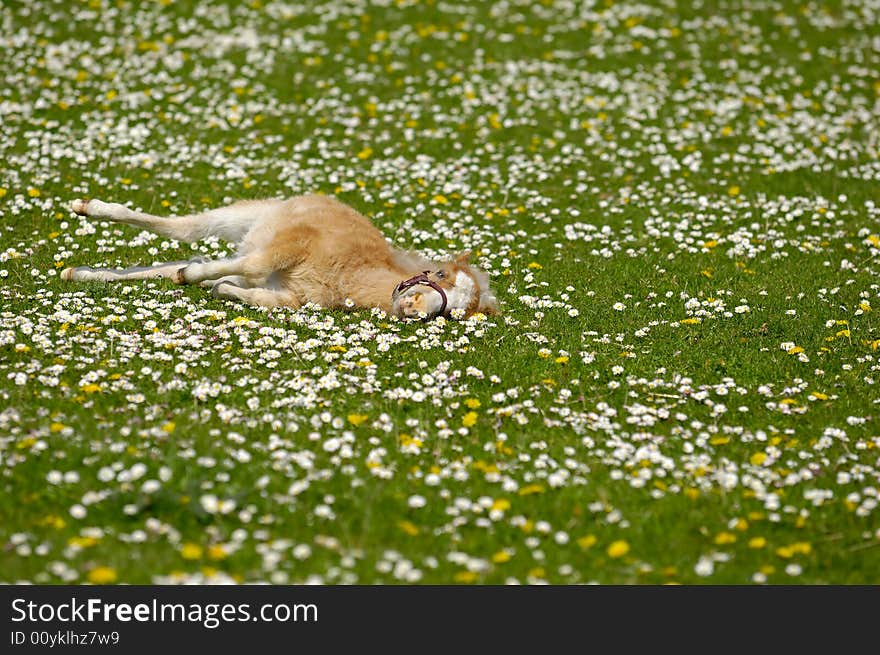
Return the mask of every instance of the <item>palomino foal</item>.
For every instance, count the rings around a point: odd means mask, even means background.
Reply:
[[[66,280],[98,280],[105,281],[166,278],[180,284],[196,284],[211,287],[213,296],[265,307],[287,306],[296,308],[310,301],[326,308],[376,307],[399,317],[432,317],[462,310],[464,317],[477,312],[497,313],[497,303],[486,274],[468,263],[468,252],[449,261],[435,262],[392,248],[377,228],[366,218],[352,208],[332,198],[320,195],[308,195],[289,199],[244,201],[202,213],[177,217],[161,217],[130,210],[123,205],[95,200],[75,200],[70,207],[78,215],[127,224],[184,242],[194,242],[213,235],[238,245],[236,257],[211,261],[196,259],[121,270],[85,267],[66,268],[60,276]]]

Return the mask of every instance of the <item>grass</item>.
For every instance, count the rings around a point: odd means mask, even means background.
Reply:
[[[828,3],[820,7],[670,3],[452,3],[399,1],[381,7],[337,0],[291,9],[274,2],[6,2],[0,10],[4,30],[0,204],[0,580],[50,583],[224,581],[359,583],[880,583],[878,376],[880,211],[875,190],[878,173],[877,29],[859,5]],[[92,196],[166,214],[185,213],[237,199],[309,193],[335,194],[369,216],[395,243],[440,256],[470,248],[490,276],[504,309],[502,316],[463,322],[403,323],[377,314],[254,309],[160,281],[113,285],[63,283],[57,273],[70,264],[121,266],[228,252],[224,243],[184,245],[70,214],[68,200]]]

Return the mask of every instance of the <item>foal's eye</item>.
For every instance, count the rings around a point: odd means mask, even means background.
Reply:
[[[439,270],[436,272],[436,276],[441,279],[445,278],[447,276],[446,275],[445,271],[441,270]]]

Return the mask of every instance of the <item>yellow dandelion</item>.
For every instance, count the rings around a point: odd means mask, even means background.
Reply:
[[[511,505],[510,501],[506,499],[496,499],[493,503],[491,507],[492,511],[505,511],[510,509]]]
[[[208,547],[207,551],[207,555],[209,559],[216,560],[220,560],[225,559],[228,555],[228,553],[222,544],[215,544]]]
[[[507,550],[502,550],[495,553],[492,557],[492,562],[499,564],[507,562],[513,557]]]
[[[203,553],[203,549],[200,545],[190,542],[183,544],[181,551],[181,555],[184,559],[191,560],[201,559]]]
[[[619,558],[627,554],[630,550],[629,544],[624,540],[617,540],[610,544],[606,551],[609,557],[614,558]]]
[[[416,525],[411,522],[406,520],[398,521],[398,527],[410,536],[415,536],[419,534],[419,529]]]
[[[576,541],[578,546],[583,549],[587,549],[591,547],[596,544],[598,540],[596,536],[591,534],[580,537]]]
[[[89,581],[95,584],[113,584],[118,578],[116,570],[110,567],[100,566],[90,570],[87,577]]]
[[[531,484],[523,487],[519,489],[518,494],[522,496],[530,495],[544,492],[544,487],[539,484]]]
[[[462,571],[455,574],[454,579],[455,582],[464,583],[468,584],[476,581],[478,576],[477,573],[470,571]]]

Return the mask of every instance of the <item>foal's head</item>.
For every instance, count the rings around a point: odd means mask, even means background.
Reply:
[[[462,310],[464,318],[478,312],[486,314],[497,314],[499,310],[494,293],[490,290],[488,277],[485,273],[469,264],[470,252],[465,252],[449,261],[438,264],[434,270],[425,271],[424,275],[407,281],[395,290],[393,297],[393,313],[402,318],[423,316],[430,318],[440,315],[458,315],[454,310]]]

